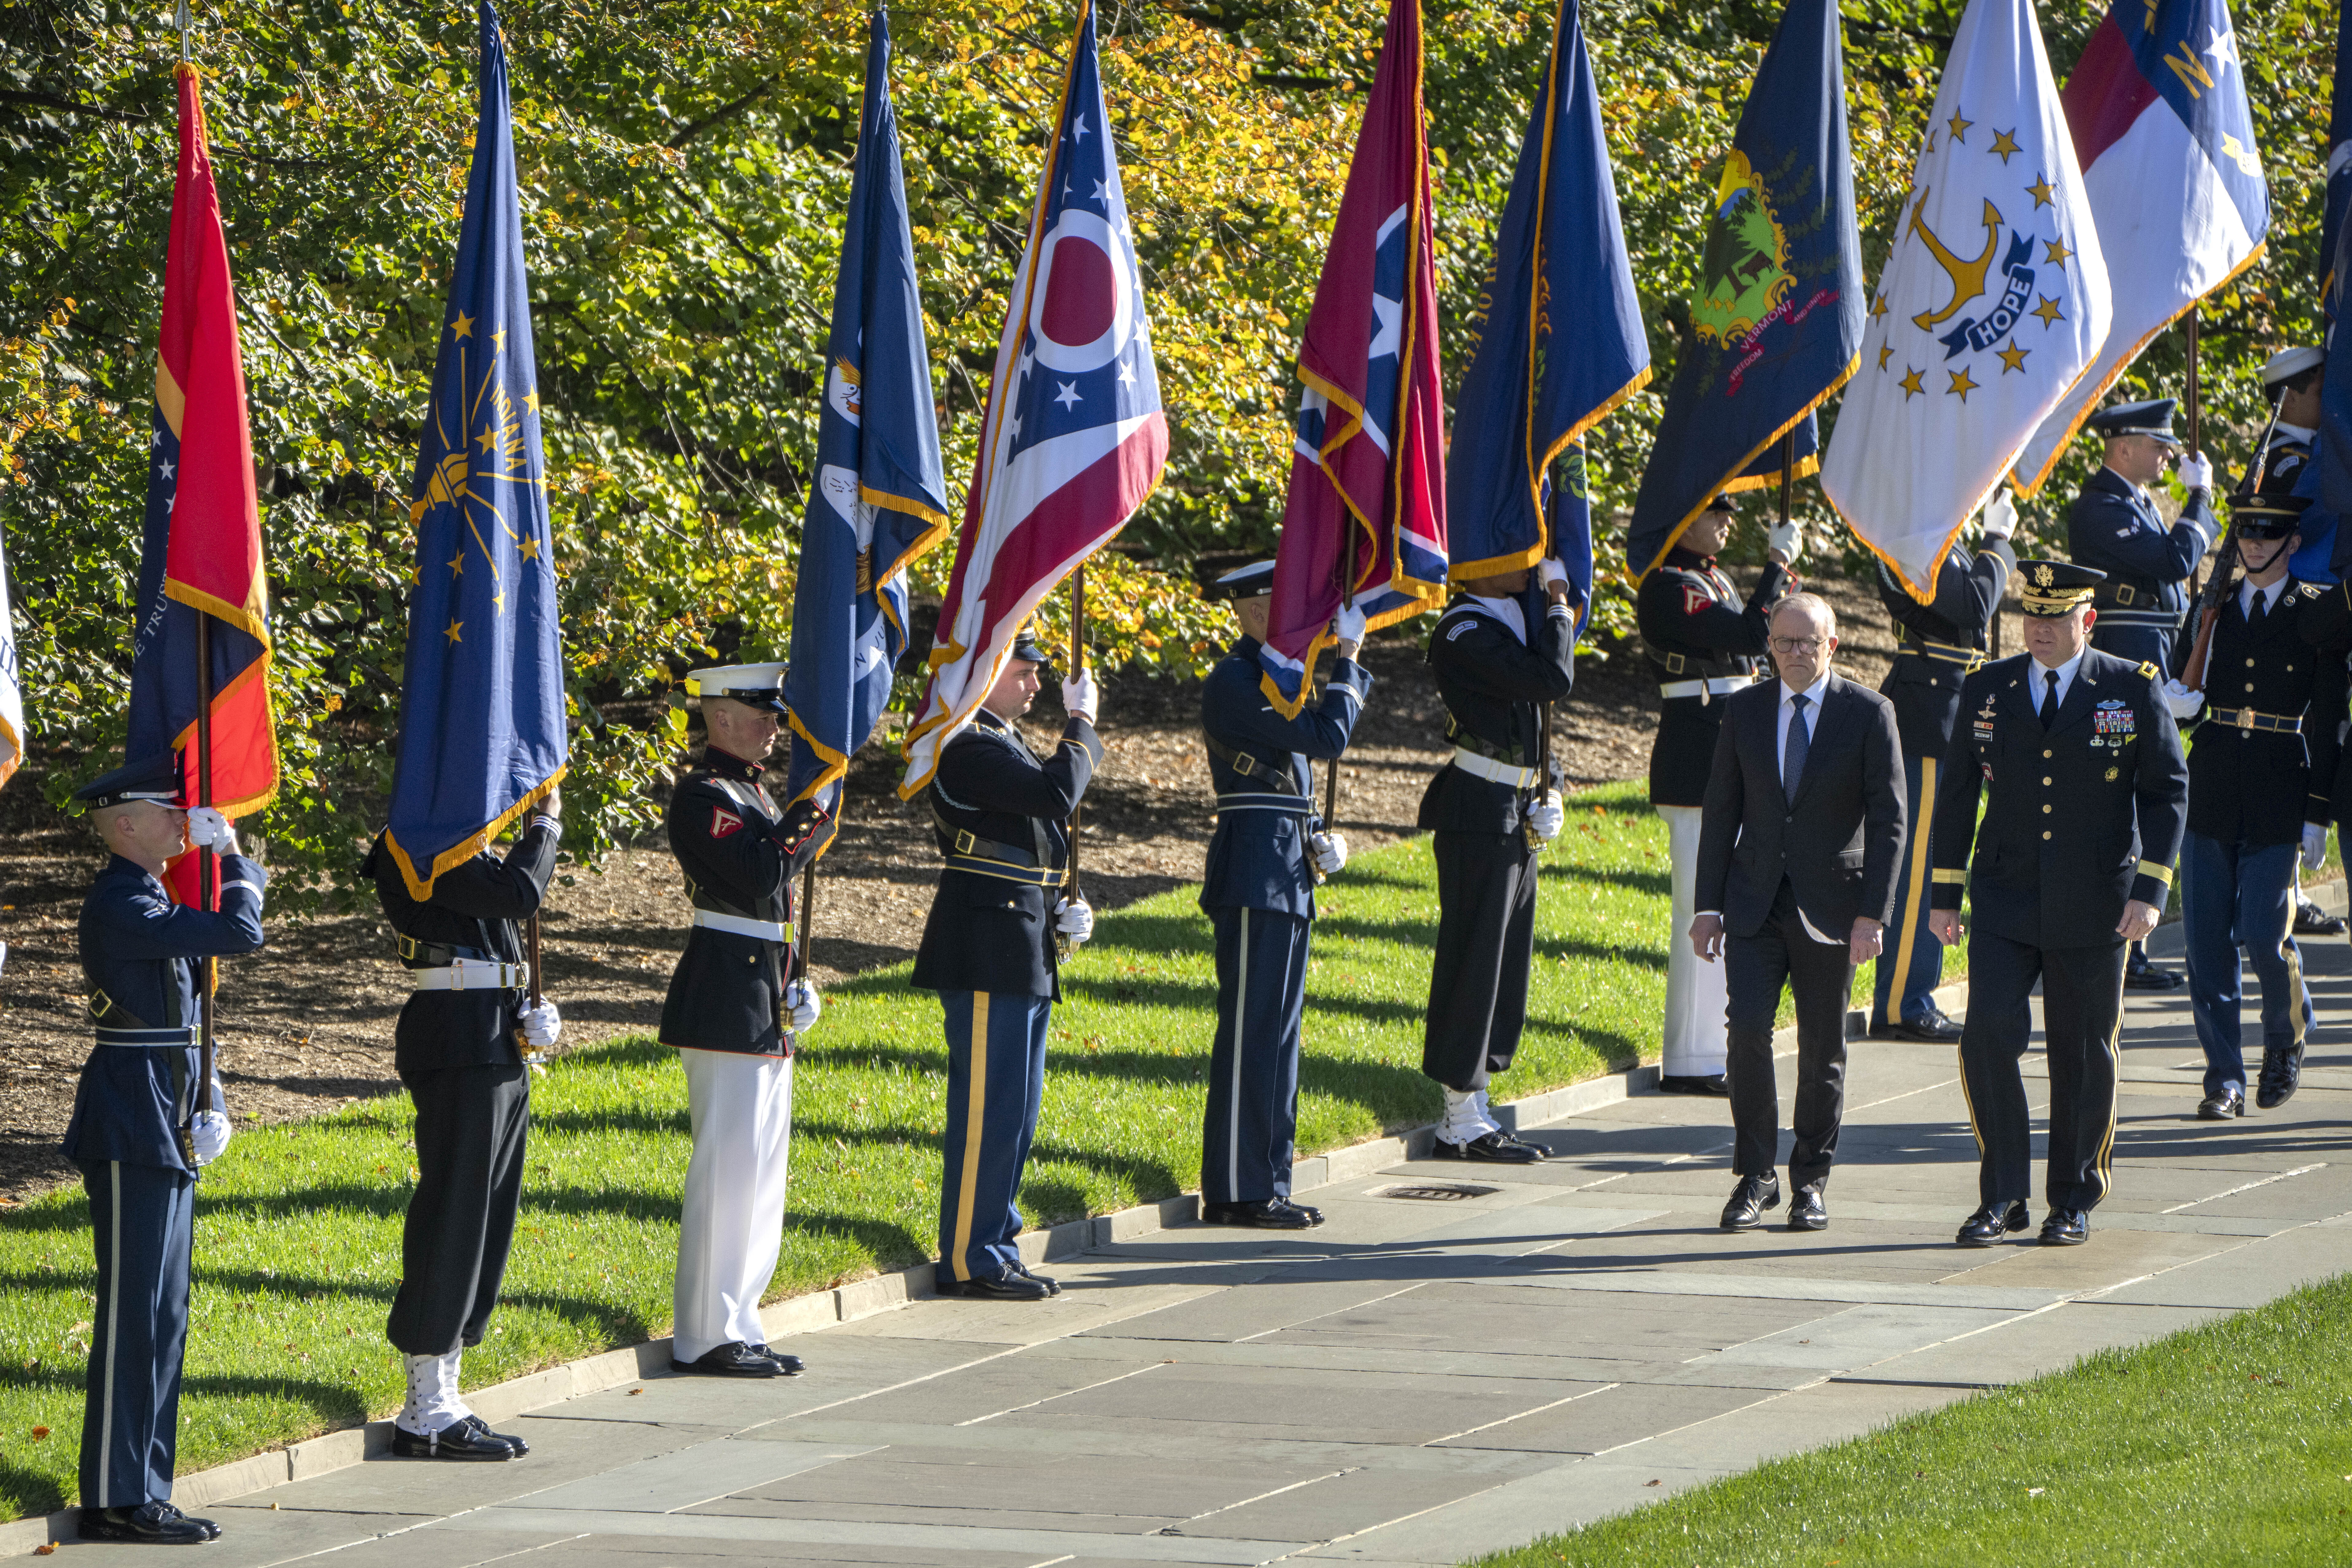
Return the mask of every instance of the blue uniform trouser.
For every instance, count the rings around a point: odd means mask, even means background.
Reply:
[[[79,1463],[81,1506],[130,1508],[171,1498],[179,1400],[189,1315],[194,1176],[184,1171],[110,1162],[83,1171],[92,1217],[98,1279]]]
[[[2118,1052],[2125,946],[2118,939],[2097,946],[2044,949],[2002,937],[1979,924],[1969,937],[1970,999],[1958,1051],[1964,1095],[1980,1154],[1980,1202],[1995,1211],[2031,1196],[2032,1117],[2021,1066],[2032,1036],[2031,996],[2038,981],[2043,999],[2044,1056],[2048,1084],[2046,1201],[2051,1207],[2089,1211],[2110,1191],[2117,1103]]]
[[[1052,999],[1043,996],[967,991],[942,991],[950,1062],[938,1276],[940,1284],[975,1279],[1000,1280],[1016,1272],[1019,1257],[1016,1240],[1024,1226],[1016,1197],[1036,1129],[1041,1102]]]
[[[1204,1118],[1202,1189],[1203,1203],[1249,1202],[1290,1195],[1297,1120],[1304,983],[1310,930],[1308,920],[1290,914],[1245,908],[1212,910],[1218,979],[1218,1026],[1213,1047]]]
[[[2255,846],[2231,844],[2192,832],[2185,835],[2180,863],[2189,984],[2196,1030],[2206,1058],[2204,1090],[2210,1096],[2248,1085],[2241,1047],[2242,970],[2237,949],[2243,946],[2261,986],[2263,1035],[2265,1048],[2298,1046],[2305,1037],[2313,1005],[2290,931],[2297,843]]]
[[[1907,835],[1903,848],[1893,923],[1885,933],[1884,950],[1876,962],[1872,1026],[1876,1031],[1901,1022],[1923,1022],[1934,1008],[1932,993],[1940,980],[1943,947],[1928,928],[1932,858],[1930,831],[1940,765],[1938,757],[1905,756]]]

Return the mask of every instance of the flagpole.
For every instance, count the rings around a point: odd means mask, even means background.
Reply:
[[[1073,571],[1070,631],[1070,656],[1071,679],[1076,679],[1085,674],[1084,625],[1085,621],[1085,565],[1083,562]],[[1075,803],[1065,829],[1068,843],[1066,896],[1074,902],[1083,901],[1080,876],[1080,854],[1079,837],[1082,805]]]
[[[200,610],[197,615],[197,805],[208,808],[213,805],[211,722],[213,693],[210,653],[212,616]],[[198,1110],[217,1110],[212,1089],[215,1067],[215,997],[218,960],[208,955],[203,960],[199,980],[200,1071],[194,1103]],[[214,850],[208,845],[198,850],[198,908],[207,910],[217,910],[217,879]],[[192,1133],[184,1134],[192,1165],[194,1162]]]
[[[2193,300],[2187,313],[2187,361],[2186,398],[2188,413],[2188,448],[2191,455],[2197,454],[2200,447],[2200,308]],[[2192,597],[2202,597],[2206,584],[2212,580],[2202,559],[2197,563],[2197,574],[2205,579],[2197,584]]]
[[[794,970],[792,977],[796,980],[805,979],[809,968],[813,931],[814,891],[815,881],[815,863],[812,863],[803,873]]]
[[[1353,520],[1349,518],[1346,524],[1343,574],[1341,584],[1340,608],[1343,612],[1351,605],[1356,586],[1358,534]],[[1339,758],[1335,755],[1328,764],[1326,796],[1323,816],[1323,830],[1327,833],[1336,830],[1336,810],[1339,774]],[[1304,700],[1312,694],[1302,689],[1300,700]],[[1311,669],[1307,678],[1311,680]]]

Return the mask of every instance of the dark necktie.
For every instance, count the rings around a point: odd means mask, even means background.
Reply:
[[[2262,626],[2266,617],[2267,595],[2259,589],[2254,592],[2246,621],[2250,630],[2257,630]]]
[[[2058,709],[2058,696],[2057,691],[2058,673],[2054,670],[2045,670],[2045,691],[2039,710],[2039,718],[2045,731],[2053,727]]]
[[[1782,769],[1784,797],[1792,805],[1801,784],[1809,749],[1809,736],[1804,715],[1808,700],[1802,693],[1790,698],[1791,710],[1784,748]]]

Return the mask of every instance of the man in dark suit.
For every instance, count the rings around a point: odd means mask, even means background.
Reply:
[[[1701,960],[1725,959],[1729,1005],[1727,1075],[1735,1128],[1735,1190],[1720,1219],[1724,1229],[1752,1229],[1781,1199],[1775,1166],[1780,1126],[1771,1038],[1783,985],[1794,990],[1799,1032],[1798,1086],[1793,1105],[1790,1230],[1821,1230],[1828,1224],[1822,1194],[1835,1150],[1843,1108],[1845,1013],[1855,967],[1879,955],[1906,822],[1902,753],[1894,707],[1885,697],[1830,672],[1837,640],[1833,611],[1820,596],[1800,592],[1774,606],[1769,632],[1780,678],[1729,697],[1702,812],[1696,915],[1688,934]]]

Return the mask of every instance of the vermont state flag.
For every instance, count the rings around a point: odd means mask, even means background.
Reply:
[[[1822,490],[1845,521],[1917,600],[1932,600],[1937,570],[1963,523],[1987,500],[2032,437],[2097,356],[2110,329],[2108,275],[2099,235],[2030,0],[1970,0],[1957,30],[1864,340],[1863,367],[1846,394],[1820,475]]]
[[[817,798],[829,808],[826,844],[839,826],[835,805],[850,757],[869,739],[890,697],[893,671],[908,643],[906,567],[945,538],[949,523],[927,349],[888,78],[890,46],[886,13],[872,14],[858,146],[834,299],[817,448],[817,471],[804,514],[785,693],[791,726],[788,786],[792,799]]]
[[[397,764],[385,842],[414,897],[428,899],[436,875],[469,858],[563,776],[568,756],[564,675],[541,443],[541,419],[509,121],[507,66],[498,18],[487,0],[479,8],[481,61],[478,121],[453,281],[447,296],[410,513],[418,546],[410,607]]]
[[[1648,343],[1623,236],[1594,77],[1581,33],[1577,0],[1562,0],[1549,70],[1532,110],[1471,330],[1476,344],[1456,403],[1445,492],[1451,580],[1457,583],[1528,567],[1545,555],[1557,556],[1570,574],[1579,610],[1590,601],[1594,557],[1580,442],[1586,432],[1650,380]],[[1551,464],[1565,452],[1568,482],[1555,494],[1549,483]]]

